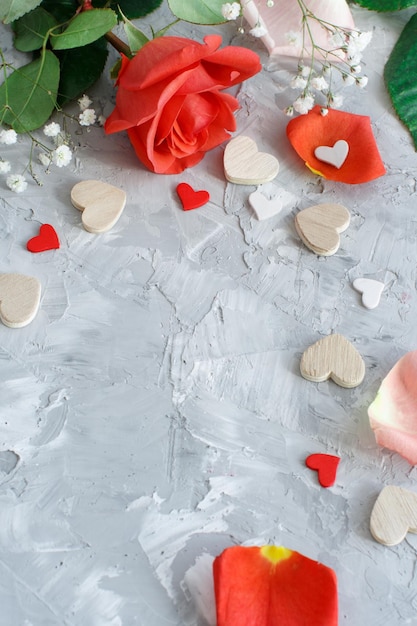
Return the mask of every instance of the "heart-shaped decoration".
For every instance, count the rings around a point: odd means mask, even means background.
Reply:
[[[340,457],[332,455],[317,453],[308,456],[305,461],[307,468],[318,471],[318,477],[320,485],[326,488],[332,486],[335,482],[337,469],[340,461]]]
[[[59,248],[60,244],[57,233],[53,227],[49,224],[42,224],[39,231],[39,235],[32,238],[27,242],[27,247],[28,251],[35,253]]]
[[[397,545],[404,539],[408,532],[417,533],[417,494],[403,488],[395,486],[386,486],[381,491],[375,503],[371,514],[370,523],[370,529],[372,534],[376,541],[385,545],[390,546]]]
[[[7,326],[13,328],[18,328],[23,327],[30,323],[35,317],[40,305],[41,290],[41,286],[38,280],[34,277],[18,274],[0,274],[0,320]]]
[[[189,184],[185,183],[179,183],[176,188],[177,193],[181,201],[183,208],[185,211],[197,208],[202,206],[208,202],[210,198],[209,193],[205,190],[195,191]]]
[[[126,201],[126,193],[122,190],[107,183],[101,181],[91,180],[87,180],[76,184],[71,191],[71,200],[73,205],[82,212],[82,222],[85,229],[90,232],[96,234],[108,231],[112,228],[122,214]]]
[[[357,386],[363,381],[365,374],[365,364],[360,354],[351,343],[343,336],[339,334],[332,334],[321,339],[308,348],[303,354],[300,365],[300,369],[302,376],[308,380],[315,382],[323,382],[330,378],[337,384],[346,388],[352,388]]]
[[[332,165],[338,169],[340,169],[345,162],[349,152],[349,144],[344,140],[339,140],[332,146],[319,146],[314,150],[314,154],[316,158],[328,164]]]
[[[298,234],[306,246],[318,255],[329,256],[337,252],[340,245],[340,233],[344,231],[348,228],[350,221],[350,212],[343,206],[338,204],[328,203],[324,203],[307,208],[299,212],[295,218],[295,227]]]
[[[385,286],[382,282],[371,279],[363,278],[358,278],[353,281],[353,286],[358,292],[362,294],[362,302],[365,307],[369,309],[373,309],[377,307],[380,301],[381,295]]]
[[[227,145],[224,154],[224,168],[226,179],[235,184],[252,185],[265,183],[274,179],[278,173],[279,169],[279,162],[275,157],[267,153],[259,152],[255,141],[248,137],[244,136],[240,136],[231,140]]]
[[[249,199],[249,203],[254,211],[256,216],[259,221],[264,220],[274,216],[280,212],[282,208],[282,201],[278,198],[268,199],[258,190],[250,194]]]

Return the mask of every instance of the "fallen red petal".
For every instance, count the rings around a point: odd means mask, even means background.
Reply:
[[[370,117],[359,115],[333,109],[329,110],[326,116],[321,115],[321,106],[316,106],[308,113],[294,118],[287,124],[287,136],[292,146],[305,163],[313,172],[331,180],[353,184],[368,182],[385,174],[385,168],[380,156],[372,130]],[[315,149],[320,146],[333,146],[339,139],[348,142],[349,150],[346,160],[339,169],[318,159],[314,153]]]

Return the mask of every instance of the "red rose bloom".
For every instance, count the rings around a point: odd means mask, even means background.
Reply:
[[[233,113],[239,106],[235,97],[221,91],[239,83],[260,71],[261,67],[258,54],[242,47],[228,46],[218,51],[222,38],[216,34],[204,37],[204,44],[180,37],[159,37],[145,44],[132,59],[122,58],[122,64],[117,81],[118,89],[115,108],[105,122],[105,132],[110,133],[126,130],[138,157],[146,167],[157,173],[175,174],[198,163],[207,151],[217,146],[230,137],[230,131],[236,130],[236,123]]]

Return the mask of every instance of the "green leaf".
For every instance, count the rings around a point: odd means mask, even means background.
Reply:
[[[225,19],[222,15],[221,9],[225,0],[168,0],[168,4],[173,14],[180,19],[186,21],[199,24],[217,24],[225,22]]]
[[[49,118],[56,104],[56,97],[59,80],[59,62],[56,56],[50,51],[46,50],[39,58],[13,72],[0,87],[0,122],[10,125],[17,132],[21,133],[33,130],[43,125]]]
[[[120,7],[120,13],[126,16],[129,20],[145,17],[161,6],[163,0],[111,0],[109,3],[108,0],[94,0],[94,6],[99,7],[108,6],[118,13]],[[196,0],[184,0],[184,2],[193,2]]]
[[[41,4],[41,0],[0,0],[0,20],[4,21],[4,23],[10,23],[14,21],[35,8]]]
[[[134,55],[137,51],[141,48],[149,41],[148,37],[129,20],[122,14],[124,25],[124,29],[127,36],[129,48]]]
[[[54,16],[58,23],[63,23],[69,21],[76,13],[80,6],[77,0],[59,0],[59,2],[56,0],[43,0],[41,6],[43,8]]]
[[[17,50],[25,52],[37,50],[42,47],[47,34],[50,29],[57,25],[55,18],[41,7],[37,8],[16,21],[13,25],[15,34],[14,45]]]
[[[69,101],[74,100],[88,90],[100,77],[104,69],[108,54],[108,47],[105,38],[101,38],[84,47],[57,52],[61,68],[61,78],[59,86],[58,104],[61,106]]]
[[[367,9],[376,11],[381,12],[392,12],[404,9],[413,6],[417,5],[417,0],[354,0],[354,3],[358,5]]]
[[[406,25],[393,49],[384,69],[384,79],[395,110],[398,116],[410,131],[417,150],[417,85],[416,81],[417,71],[417,14],[415,14]]]
[[[51,35],[51,42],[53,50],[59,50],[75,48],[84,46],[98,39],[113,28],[117,23],[117,18],[115,12],[110,9],[93,9],[87,11],[81,12],[72,19],[68,27],[61,33]]]

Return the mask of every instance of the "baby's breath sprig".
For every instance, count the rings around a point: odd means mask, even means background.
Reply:
[[[303,0],[296,0],[302,13],[302,27],[299,33],[292,31],[286,34],[289,43],[295,45],[301,44],[301,54],[298,64],[297,74],[293,77],[290,84],[292,88],[300,90],[299,94],[292,104],[285,109],[285,113],[290,116],[296,111],[301,114],[307,113],[317,103],[322,105],[322,114],[326,115],[329,108],[339,108],[343,103],[343,95],[336,92],[337,86],[349,86],[355,84],[360,88],[366,87],[368,80],[367,76],[361,74],[362,70],[361,63],[362,53],[371,40],[373,32],[362,32],[356,29],[350,29],[338,26],[318,17],[308,8]],[[315,41],[310,22],[315,22],[328,33],[329,48],[324,48]],[[334,82],[337,75],[341,80]]]
[[[24,175],[28,172],[33,180],[39,185],[43,184],[41,179],[36,170],[36,164],[42,166],[44,173],[49,174],[52,167],[62,168],[68,166],[72,161],[75,148],[72,139],[71,133],[68,129],[68,120],[76,123],[82,127],[86,127],[102,123],[102,116],[97,116],[95,109],[91,107],[92,101],[87,95],[83,95],[78,101],[79,111],[78,115],[72,115],[61,110],[56,111],[56,118],[61,115],[60,123],[54,120],[50,121],[36,132],[26,132],[25,134],[30,140],[30,146],[28,162],[22,173],[11,173],[11,162],[0,155],[0,174],[8,174],[5,181],[7,187],[14,192],[21,193],[27,188],[27,181]],[[18,139],[18,134],[12,129],[1,129],[0,134],[0,149],[15,144]]]

